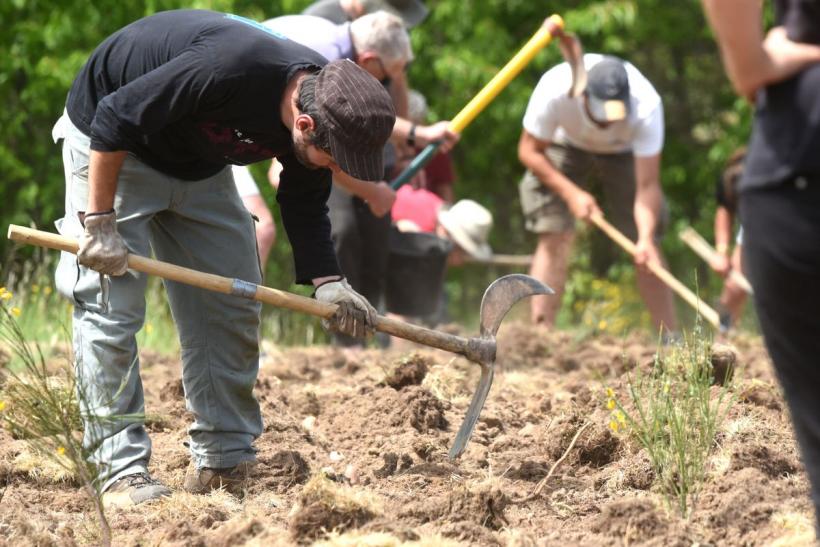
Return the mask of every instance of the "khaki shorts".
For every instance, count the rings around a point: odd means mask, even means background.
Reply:
[[[552,143],[547,150],[547,156],[553,165],[577,185],[595,197],[608,220],[634,242],[637,238],[637,230],[634,219],[634,205],[636,186],[634,167],[634,158],[631,152],[611,154],[590,153],[568,145]],[[527,230],[538,234],[568,232],[574,230],[576,220],[563,200],[528,170],[519,184],[519,192]],[[668,220],[668,211],[664,200],[655,239],[660,239]]]

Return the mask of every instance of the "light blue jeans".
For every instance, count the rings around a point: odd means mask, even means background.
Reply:
[[[86,415],[84,443],[91,452],[91,461],[99,467],[103,490],[122,476],[147,470],[152,448],[141,416],[145,411],[135,334],[144,326],[146,275],[131,270],[119,277],[103,276],[78,264],[76,256],[63,252],[56,271],[57,290],[74,303],[73,326],[75,368],[82,395],[82,412]],[[258,302],[166,281],[165,286],[180,339],[183,382],[187,408],[195,418],[189,430],[191,456],[196,467],[224,468],[256,458],[252,443],[262,432],[261,413],[253,392],[258,370],[258,331],[261,306]],[[253,219],[240,200],[229,167],[205,180],[187,181],[162,174],[129,154],[120,170],[115,201],[118,231],[131,252],[149,257],[152,250],[157,259],[209,273],[260,283],[261,277]],[[77,213],[86,209],[88,187],[89,138],[77,129],[64,114],[54,127],[55,142],[62,138],[66,182],[65,217],[56,222],[59,233],[76,239],[83,231]]]

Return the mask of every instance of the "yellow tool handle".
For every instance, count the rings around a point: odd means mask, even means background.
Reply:
[[[449,127],[454,133],[461,133],[486,106],[515,78],[540,50],[548,44],[557,32],[563,30],[564,26],[563,19],[555,13],[547,19],[539,29],[521,49],[450,122]]]
[[[649,262],[646,265],[649,270],[688,303],[715,328],[720,329],[719,314],[711,307],[700,299],[690,290],[659,264]],[[590,217],[592,222],[632,256],[636,255],[636,245],[600,215],[595,214]]]

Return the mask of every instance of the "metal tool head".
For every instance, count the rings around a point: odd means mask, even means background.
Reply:
[[[493,282],[486,290],[481,303],[480,312],[480,334],[482,338],[494,338],[503,319],[511,308],[521,299],[530,296],[555,294],[551,288],[530,276],[522,274],[511,274],[500,278]]]
[[[493,381],[496,350],[496,341],[495,337],[501,322],[513,305],[523,298],[530,296],[555,294],[551,288],[530,276],[521,274],[511,274],[498,279],[487,288],[483,297],[480,310],[480,337],[471,339],[468,345],[467,358],[481,365],[481,377],[464,419],[449,453],[449,457],[452,461],[463,453],[474,429]]]

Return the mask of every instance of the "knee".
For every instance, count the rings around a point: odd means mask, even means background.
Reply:
[[[567,253],[571,247],[573,240],[573,234],[570,232],[560,232],[556,233],[545,233],[539,235],[538,244],[538,249],[540,252],[547,253],[551,255],[563,255]]]

